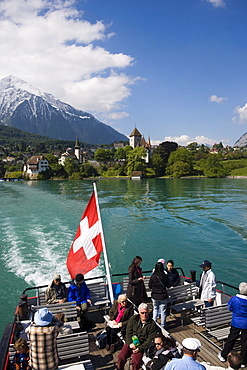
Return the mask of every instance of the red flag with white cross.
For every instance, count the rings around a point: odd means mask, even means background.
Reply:
[[[102,240],[102,227],[100,218],[98,214],[95,191],[93,191],[87,206],[85,210],[77,230],[76,235],[73,242],[68,254],[67,263],[67,268],[73,280],[78,273],[85,274],[93,269],[98,265],[101,253],[103,249]]]

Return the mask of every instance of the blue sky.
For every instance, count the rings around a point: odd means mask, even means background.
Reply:
[[[89,0],[85,1],[41,0],[2,0],[0,4],[0,78],[14,74],[40,89],[53,94],[58,98],[76,107],[94,114],[97,118],[128,136],[135,125],[146,138],[150,135],[152,141],[157,143],[166,140],[173,140],[184,146],[192,141],[211,144],[221,141],[226,145],[233,145],[236,140],[247,131],[247,0]]]

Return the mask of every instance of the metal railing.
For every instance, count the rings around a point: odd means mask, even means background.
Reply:
[[[13,320],[13,321],[6,326],[0,343],[0,355],[1,353],[0,362],[0,370],[7,370],[8,362],[8,355],[9,345],[11,342],[14,333],[16,322],[16,313],[13,319]],[[217,284],[221,284],[223,293],[227,294],[225,291],[225,287],[238,291],[238,288],[234,286],[227,283],[221,281],[217,281]],[[35,290],[39,295],[39,290],[47,287],[48,285],[49,284],[45,285],[37,286],[33,287],[29,287],[24,290],[23,295],[32,290]],[[106,275],[100,275],[102,276],[93,277],[85,279],[85,281],[89,282],[93,280],[104,279],[106,278]],[[128,273],[122,273],[118,274],[112,274],[111,276],[114,278],[122,277],[124,276],[128,276]],[[177,270],[179,270],[181,276],[185,277],[185,275],[183,269],[179,267],[176,267]],[[143,274],[150,274],[153,272],[149,270],[147,271],[143,271]],[[70,281],[66,282],[64,283],[66,284],[70,284]],[[190,278],[185,278],[188,279]]]

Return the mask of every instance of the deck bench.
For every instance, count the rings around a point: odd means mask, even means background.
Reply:
[[[42,305],[32,306],[32,310],[37,310],[44,307],[47,307],[50,312],[54,315],[58,314],[59,313],[64,313],[65,317],[66,320],[69,321],[75,320],[77,319],[77,315],[76,302],[66,302],[62,303],[58,303]]]
[[[107,285],[102,282],[103,283],[88,283],[87,285],[90,291],[90,296],[92,303],[93,306],[91,306],[90,305],[89,310],[93,309],[94,306],[98,306],[100,308],[101,306],[108,307],[110,303],[110,300],[108,296]]]
[[[168,292],[168,307],[172,310],[170,311],[175,311],[177,313],[181,313],[181,323],[183,327],[183,314],[188,311],[194,310],[203,305],[202,301],[198,299],[196,299],[196,297],[198,293],[198,289],[195,282],[191,282],[193,283],[188,283],[174,287],[172,287],[167,290]]]
[[[96,282],[94,283],[87,283],[87,285],[90,291],[90,295],[93,305],[98,306],[105,305],[103,306],[108,306],[110,302],[108,295],[107,288],[106,284],[102,282]],[[40,292],[38,298],[39,306],[44,307],[49,307],[52,305],[48,305],[45,300],[45,291],[41,291],[43,292]]]
[[[209,307],[202,310],[203,317],[202,318],[202,324],[205,330],[206,331],[200,331],[194,328],[194,331],[198,332],[202,336],[208,340],[218,348],[221,349],[221,348],[209,339],[208,336],[215,338],[219,342],[224,342],[227,338],[230,332],[230,328],[232,316],[232,313],[228,309],[228,303],[217,306]],[[194,320],[192,320],[196,326],[198,323]]]
[[[227,338],[229,334],[230,330],[230,326],[232,317],[232,313],[228,309],[228,305],[227,303],[222,305],[210,307],[205,313],[205,327],[209,334],[215,338],[218,340],[216,341],[221,341]]]
[[[64,313],[67,320],[73,319],[77,317],[75,306],[76,302],[66,302],[62,303],[46,304],[45,297],[45,292],[40,292],[38,297],[39,305],[35,306],[31,306],[35,309],[38,309],[42,307],[47,307],[54,315],[60,312]],[[101,306],[108,307],[110,303],[110,300],[108,296],[107,285],[102,282],[97,282],[93,283],[86,283],[90,291],[90,297],[92,302],[92,306],[89,306],[89,310],[93,310],[95,306],[100,308]]]
[[[79,358],[87,356],[89,356],[89,350],[88,333],[86,332],[78,332],[80,333],[75,333],[71,334],[63,335],[57,337],[57,342],[59,358],[62,360],[66,360],[72,358]]]
[[[86,332],[78,332],[80,333],[76,333],[58,336],[57,339],[58,354],[61,361],[73,358],[79,358],[89,356],[89,350],[88,333]],[[12,361],[15,353],[15,348],[14,350],[13,344],[10,344],[9,349],[9,357],[10,361]]]

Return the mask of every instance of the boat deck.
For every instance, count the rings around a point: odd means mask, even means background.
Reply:
[[[217,347],[204,338],[198,333],[194,333],[194,326],[189,317],[186,317],[184,321],[184,326],[181,326],[180,314],[176,314],[168,317],[167,319],[168,325],[168,331],[176,341],[177,341],[181,344],[184,338],[191,337],[198,338],[201,342],[202,346],[200,351],[198,354],[197,360],[200,362],[204,361],[209,363],[214,366],[219,366],[227,368],[226,363],[222,363],[217,357],[219,350]],[[90,358],[95,369],[106,369],[111,370],[116,369],[117,365],[117,359],[119,351],[116,351],[112,356],[107,350],[98,348],[95,344],[95,340],[94,338],[97,333],[103,330],[105,326],[103,316],[105,314],[104,310],[97,310],[89,313],[90,317],[97,325],[89,332],[89,336]],[[131,368],[127,361],[125,368],[126,370]],[[203,330],[203,329],[197,326],[197,330]]]

